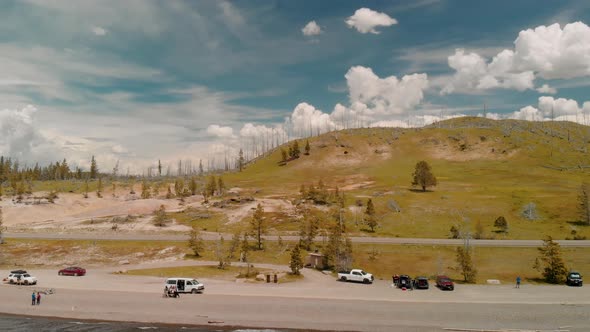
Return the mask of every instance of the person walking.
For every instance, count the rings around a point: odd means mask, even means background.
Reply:
[[[35,305],[36,301],[36,295],[34,291],[32,294],[32,305]]]
[[[36,305],[40,305],[41,297],[41,296],[39,292],[37,292],[36,297]]]
[[[516,281],[516,288],[520,288],[521,278],[520,276],[517,276]]]

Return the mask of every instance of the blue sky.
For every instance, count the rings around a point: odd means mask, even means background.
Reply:
[[[377,125],[419,125],[451,116],[480,114],[485,103],[491,118],[547,119],[549,108],[561,119],[590,124],[590,103],[585,105],[590,79],[590,7],[589,1],[463,1],[439,0],[393,1],[95,1],[56,1],[28,0],[0,2],[0,135],[0,153],[24,160],[47,162],[65,157],[84,167],[94,153],[107,169],[118,160],[140,170],[158,159],[171,163],[179,159],[212,159],[235,154],[238,147],[254,152],[253,142],[275,141],[346,127]]]

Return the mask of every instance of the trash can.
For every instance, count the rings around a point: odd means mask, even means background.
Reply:
[[[270,283],[270,274],[266,274],[266,282],[269,283]]]
[[[274,274],[274,283],[278,283],[278,279],[277,274]]]

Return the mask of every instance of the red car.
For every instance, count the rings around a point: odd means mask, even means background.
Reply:
[[[86,270],[84,268],[78,267],[68,267],[58,271],[58,274],[61,275],[82,276],[83,276],[86,274]]]
[[[436,286],[442,290],[450,290],[450,291],[454,290],[454,284],[452,280],[448,277],[443,275],[440,275],[436,277]]]

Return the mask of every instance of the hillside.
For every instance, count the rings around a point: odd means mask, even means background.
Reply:
[[[422,128],[411,129],[387,128],[352,129],[329,133],[309,139],[312,152],[279,167],[282,153],[278,150],[248,166],[243,172],[226,175],[226,182],[238,187],[256,189],[260,196],[296,198],[301,185],[317,184],[320,179],[330,187],[346,192],[347,218],[354,226],[352,232],[364,233],[360,221],[364,207],[352,208],[358,200],[365,202],[370,197],[375,202],[380,225],[375,235],[409,237],[447,237],[452,224],[475,232],[476,224],[480,222],[484,230],[482,236],[490,238],[540,238],[548,233],[557,238],[573,237],[572,230],[578,235],[590,235],[590,231],[578,223],[577,197],[582,181],[590,181],[590,127],[564,122],[532,122],[512,120],[494,120],[478,118],[457,118]],[[425,193],[417,191],[411,185],[411,178],[416,162],[426,160],[440,183]],[[503,215],[509,222],[509,234],[494,233],[493,220]],[[532,221],[524,217],[525,205],[537,216]],[[402,210],[396,213],[391,207],[393,200]],[[304,147],[305,139],[299,144]]]

